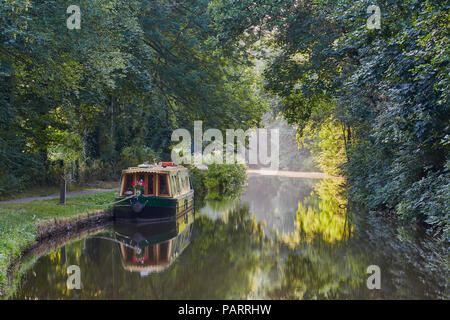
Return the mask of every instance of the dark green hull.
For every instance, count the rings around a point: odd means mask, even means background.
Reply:
[[[175,220],[193,210],[194,206],[194,193],[192,191],[176,198],[144,196],[141,195],[121,202],[115,205],[113,211],[114,219],[119,220],[146,221],[150,220],[159,221],[168,221]],[[127,197],[117,197],[116,201],[122,200]]]

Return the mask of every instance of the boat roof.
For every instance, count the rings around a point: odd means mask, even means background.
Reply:
[[[167,173],[180,171],[189,170],[185,167],[180,165],[167,166],[159,165],[154,164],[156,165],[149,165],[146,167],[141,166],[135,167],[129,167],[129,168],[122,171],[122,174],[133,173]]]
[[[140,265],[137,263],[124,262],[122,259],[122,264],[124,269],[130,272],[140,272],[157,273],[161,272],[165,270],[171,265],[174,260],[171,257],[170,261],[159,262],[158,264],[150,265]]]

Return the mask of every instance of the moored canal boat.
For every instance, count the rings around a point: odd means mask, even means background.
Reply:
[[[141,165],[137,167],[131,167],[122,171],[122,175],[119,195],[116,199],[116,204],[113,210],[113,215],[116,220],[122,220],[145,221],[151,220],[156,221],[175,220],[193,210],[194,204],[194,193],[188,168],[169,162],[161,162],[157,165]]]

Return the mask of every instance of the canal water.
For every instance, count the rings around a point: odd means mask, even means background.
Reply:
[[[410,299],[449,299],[448,247],[433,241],[419,229],[405,226],[392,218],[384,218],[358,208],[347,202],[339,179],[316,180],[271,176],[251,176],[245,191],[239,199],[208,202],[193,215],[171,226],[110,224],[44,252],[24,263],[20,283],[12,299]],[[80,289],[68,289],[68,270],[69,265],[78,267]],[[379,288],[369,288],[367,283],[373,272],[367,273],[369,266],[379,267]],[[377,284],[372,277],[368,284]]]

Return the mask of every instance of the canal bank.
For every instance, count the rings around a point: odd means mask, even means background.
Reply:
[[[17,269],[23,256],[32,251],[43,242],[51,242],[53,238],[63,235],[69,236],[91,226],[98,225],[107,221],[112,218],[104,204],[110,203],[114,196],[114,192],[100,193],[68,198],[65,206],[61,206],[56,199],[35,201],[26,203],[13,203],[0,205],[0,292],[4,297],[12,283],[8,276]]]

